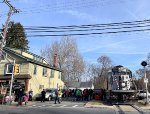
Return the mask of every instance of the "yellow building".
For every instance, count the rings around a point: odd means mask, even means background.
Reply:
[[[7,48],[5,46],[3,55],[0,61],[0,85],[10,85],[10,80],[12,75],[13,65],[13,59],[15,59],[15,63],[18,64],[19,64],[19,73],[17,73],[14,77],[13,87],[18,84],[25,87],[25,91],[28,91],[32,89],[33,93],[33,96],[38,93],[42,91],[42,89],[53,88],[58,88],[62,89],[64,86],[64,84],[62,80],[61,79],[61,70],[56,67],[54,67],[47,63],[45,59],[44,58],[29,52],[17,49]]]

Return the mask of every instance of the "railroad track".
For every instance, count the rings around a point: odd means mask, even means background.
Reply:
[[[116,104],[118,105],[113,105],[115,109],[116,113],[117,114],[131,114],[129,113],[138,114],[145,114],[147,113],[140,108],[135,105],[122,105]]]

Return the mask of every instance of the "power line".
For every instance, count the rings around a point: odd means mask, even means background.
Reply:
[[[43,35],[39,34],[41,35],[27,35],[27,37],[43,37],[56,36],[56,37],[61,36],[83,36],[94,35],[98,35],[111,34],[124,33],[138,32],[149,31],[150,31],[150,27],[149,29],[143,29],[129,30],[115,31],[104,32],[100,32],[86,33],[82,33],[68,34],[59,35],[61,34],[57,35],[59,34],[55,35],[57,34],[52,35],[54,34],[48,35],[50,34]],[[10,36],[11,38],[11,35]],[[21,38],[21,35],[20,36]]]
[[[133,32],[148,31],[150,26],[150,20],[142,20],[138,21],[131,21],[123,22],[113,23],[97,24],[79,25],[61,26],[56,27],[42,26],[29,26],[25,28],[26,31],[28,35],[26,36],[31,37],[41,37],[54,36],[58,36],[73,35],[71,36],[88,35],[109,34],[122,33],[129,32]],[[51,34],[41,34],[41,32],[46,33],[53,33]],[[40,33],[40,34],[33,34],[35,33]],[[67,33],[62,33],[62,32],[66,32]],[[18,32],[17,32],[15,33],[20,33]],[[60,30],[61,29],[63,30]],[[121,29],[123,30],[120,30]],[[70,32],[72,33],[69,33]]]
[[[90,28],[99,27],[97,28],[106,27],[113,27],[111,26],[116,27],[121,26],[134,25],[138,25],[136,26],[143,24],[149,24],[150,23],[150,19],[146,19],[148,20],[129,21],[114,23],[110,23],[100,24],[96,24],[82,25],[76,25],[62,26],[56,26],[58,27],[50,26],[25,26],[24,29],[29,30],[40,30],[55,29],[70,29],[68,30],[73,29],[82,28],[87,29],[85,28]]]
[[[26,29],[26,31],[31,32],[80,32],[93,31],[107,30],[111,30],[115,29],[115,30],[119,29],[123,29],[127,28],[125,29],[133,28],[137,28],[150,27],[150,25],[146,25],[142,26],[130,26],[124,27],[112,28],[108,28],[94,29],[90,29],[78,30],[80,29],[76,30],[58,30],[60,31],[56,30],[55,31],[53,30],[54,31],[50,30],[40,30],[36,29],[38,30],[32,29]]]
[[[24,14],[35,13],[48,12],[48,13],[56,11],[59,11],[65,9],[63,10],[67,9],[71,9],[69,10],[77,8],[79,9],[80,8],[87,8],[95,6],[94,7],[94,8],[97,7],[102,6],[100,7],[104,6],[105,3],[107,6],[111,4],[115,4],[115,6],[118,2],[120,4],[121,2],[121,5],[123,1],[126,1],[124,0],[120,0],[120,1],[118,0],[117,2],[115,1],[112,2],[111,0],[93,0],[95,1],[91,0],[70,0],[72,1],[68,0],[57,0],[53,1],[53,0],[49,2],[46,2],[48,3],[42,5],[33,4],[34,5],[33,7],[25,8],[19,8],[21,9],[20,13]],[[42,0],[41,4],[43,2]],[[129,2],[131,2],[130,0]]]
[[[136,21],[129,21],[125,22],[113,23],[101,24],[97,24],[83,25],[77,25],[63,26],[53,27],[39,26],[29,26],[33,28],[35,27],[36,28],[44,28],[42,29],[46,28],[61,29],[68,29],[83,28],[96,27],[100,27],[115,26],[129,25],[133,25],[140,24],[149,23],[150,22],[149,18],[148,20]]]

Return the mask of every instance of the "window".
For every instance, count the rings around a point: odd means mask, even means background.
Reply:
[[[43,76],[47,76],[47,68],[43,68]]]
[[[54,70],[51,70],[51,78],[54,78]]]
[[[6,74],[12,74],[13,70],[13,65],[11,64],[7,64],[6,69]]]
[[[39,85],[39,89],[43,89],[44,87],[44,85]]]
[[[59,77],[57,78],[61,79],[61,72],[59,72]]]
[[[37,65],[34,65],[34,75],[38,74],[37,73]]]

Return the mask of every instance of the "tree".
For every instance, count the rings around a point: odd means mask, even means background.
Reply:
[[[81,80],[81,75],[82,75],[84,71],[84,67],[85,67],[83,58],[79,52],[78,49],[77,45],[75,40],[70,37],[67,36],[63,38],[59,41],[55,41],[52,45],[47,46],[41,50],[41,55],[47,59],[50,64],[53,64],[54,59],[54,55],[57,54],[58,58],[58,67],[62,69],[63,70],[62,75],[62,80],[68,82],[69,82],[69,80],[73,81],[74,80]]]
[[[96,65],[92,64],[88,66],[88,71],[87,73],[89,73],[86,75],[91,77],[91,80],[94,84],[95,88],[102,88],[106,89],[107,87],[107,74],[108,70],[112,67],[112,63],[110,58],[108,56],[102,55],[104,56],[100,56],[97,60],[98,64]]]
[[[144,80],[145,76],[144,78],[144,68],[140,69],[139,68],[136,72],[136,75],[138,79],[136,80],[135,81],[136,85],[139,90],[145,89],[145,85]],[[147,60],[145,61],[149,64],[146,66],[146,76],[150,82],[150,53],[148,53]],[[148,86],[147,84],[148,87],[149,92],[150,90],[150,83],[148,83]]]
[[[98,85],[98,87],[106,89],[107,87],[107,78],[108,70],[112,67],[112,63],[111,59],[107,56],[104,55],[100,57],[99,56],[98,60],[97,60],[100,66],[99,69],[100,67],[97,79],[96,85]]]
[[[16,48],[21,49],[25,49],[26,51],[29,47],[28,48],[28,43],[29,43],[26,37],[25,31],[22,25],[19,23],[10,22],[7,33],[6,38],[6,47]]]

